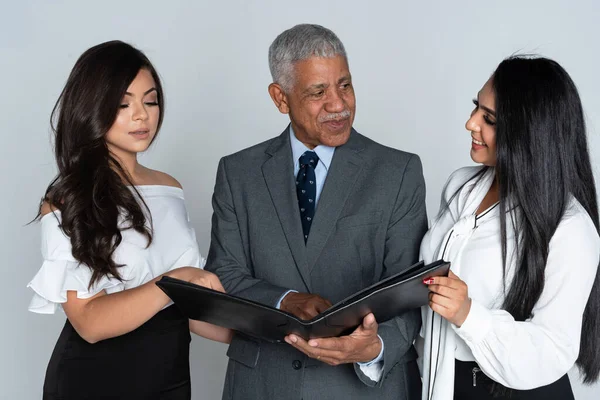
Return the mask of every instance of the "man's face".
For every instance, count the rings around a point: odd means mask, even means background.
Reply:
[[[355,97],[348,65],[346,58],[341,56],[329,58],[313,57],[309,59],[300,61],[294,64],[294,84],[290,91],[281,94],[283,100],[280,104],[274,99],[276,104],[281,112],[289,114],[296,137],[311,149],[321,144],[328,146],[335,147],[345,144],[349,137],[355,114]]]

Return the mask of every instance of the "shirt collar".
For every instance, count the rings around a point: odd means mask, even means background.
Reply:
[[[335,147],[333,147],[322,145],[318,145],[312,150],[316,153],[319,158],[319,160],[328,171],[335,151]],[[307,146],[297,139],[293,130],[293,129],[290,123],[290,140],[292,151],[292,155],[294,162],[296,166],[301,155],[305,152],[310,150]]]

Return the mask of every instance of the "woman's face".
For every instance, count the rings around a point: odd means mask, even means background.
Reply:
[[[159,118],[158,95],[154,80],[150,72],[142,68],[129,86],[121,102],[119,111],[112,126],[105,136],[109,151],[121,159],[130,157],[147,149],[156,134]]]
[[[490,78],[479,92],[477,96],[477,99],[473,100],[475,107],[465,126],[468,131],[470,131],[472,139],[471,156],[474,162],[489,166],[496,166],[496,133],[495,126],[496,122],[495,105],[495,95],[492,86],[492,78]]]

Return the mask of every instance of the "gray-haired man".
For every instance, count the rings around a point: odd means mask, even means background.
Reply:
[[[279,111],[289,115],[291,123],[278,137],[223,158],[219,164],[213,200],[212,238],[206,269],[216,273],[229,293],[280,308],[308,320],[334,303],[373,283],[399,271],[417,261],[420,241],[426,229],[425,187],[419,158],[415,155],[384,147],[361,135],[352,128],[355,111],[355,97],[344,46],[333,32],[319,25],[297,25],[279,35],[269,49],[269,63],[274,82],[269,87],[269,93]],[[306,341],[292,334],[286,338],[287,344],[273,344],[236,334],[228,350],[229,361],[223,399],[420,399],[421,386],[413,343],[420,326],[420,311],[415,310],[379,325],[370,314],[355,331],[347,336]]]

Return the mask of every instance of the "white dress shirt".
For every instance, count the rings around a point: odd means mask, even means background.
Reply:
[[[425,338],[423,365],[423,399],[452,400],[454,391],[454,360],[476,361],[486,376],[510,388],[525,390],[547,385],[557,380],[572,368],[578,356],[583,314],[600,261],[600,239],[591,218],[577,200],[572,198],[550,243],[545,273],[544,289],[532,312],[533,317],[525,321],[517,321],[501,307],[504,299],[500,228],[498,207],[493,206],[476,217],[475,213],[492,184],[495,172],[492,167],[477,181],[471,180],[467,183],[442,215],[437,218],[423,240],[420,254],[426,263],[442,258],[451,262],[451,270],[467,283],[469,296],[472,300],[470,312],[460,328],[442,318],[427,306],[422,308],[423,320],[422,334]],[[442,196],[442,204],[446,203],[454,192],[482,167],[468,167],[457,171],[449,178]],[[515,241],[511,219],[507,214],[507,268],[506,283],[510,284],[515,268],[513,253]],[[518,220],[520,211],[516,207],[515,214]]]

